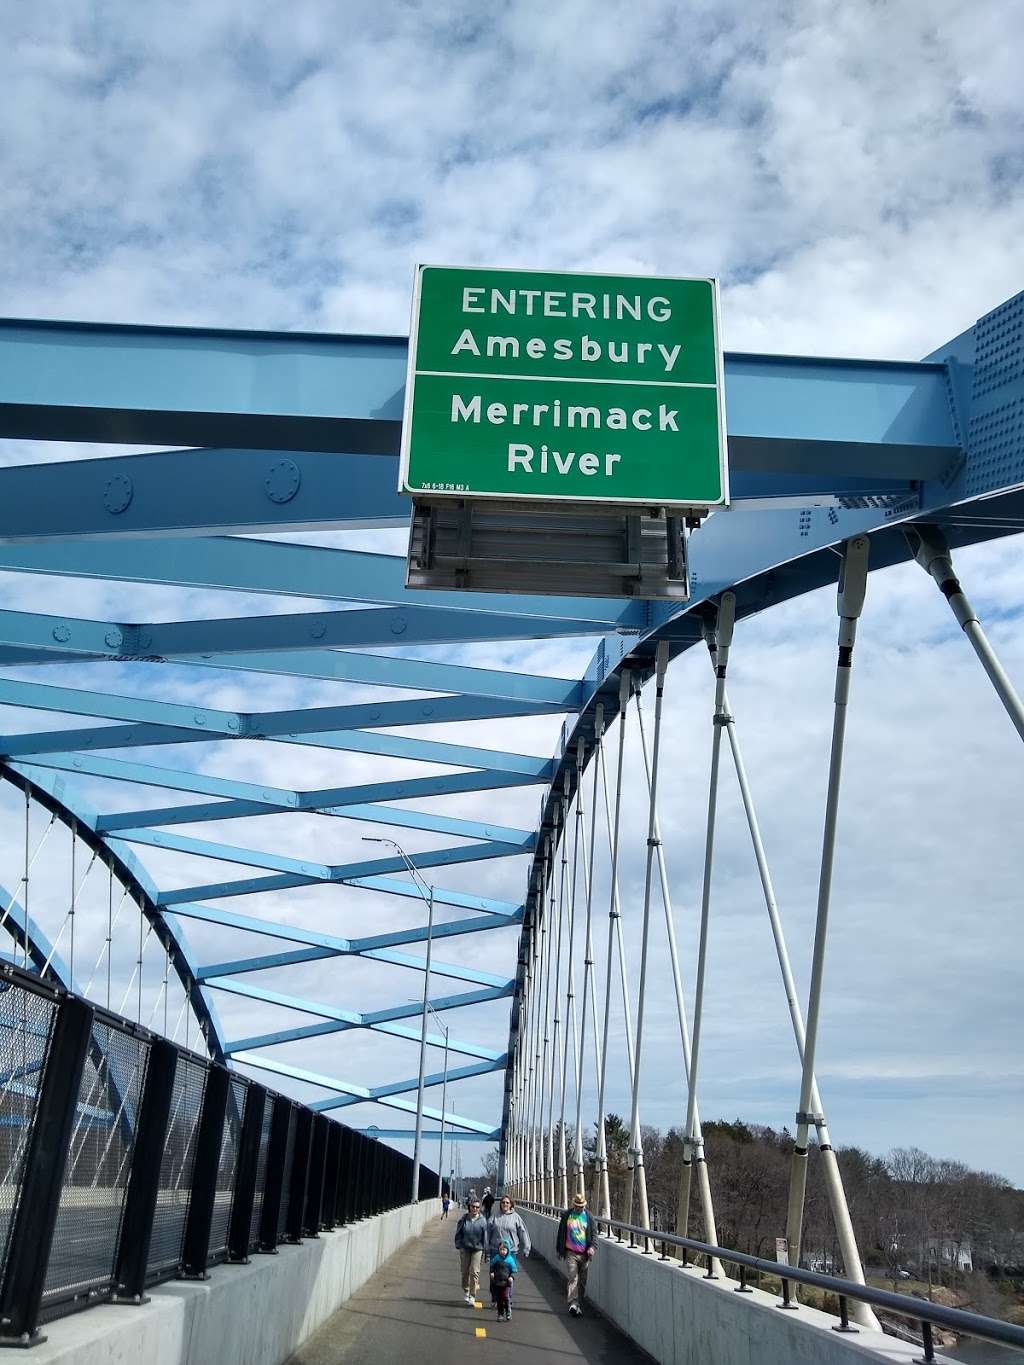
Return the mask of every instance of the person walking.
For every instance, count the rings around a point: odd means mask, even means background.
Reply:
[[[496,1252],[490,1260],[490,1276],[491,1296],[496,1308],[498,1321],[509,1321],[511,1317],[511,1295],[515,1277],[518,1272],[518,1264],[506,1240],[502,1239]]]
[[[476,1302],[482,1257],[487,1244],[488,1225],[481,1213],[479,1199],[471,1197],[467,1211],[460,1218],[456,1228],[454,1244],[460,1255],[461,1279],[464,1299],[468,1303]]]
[[[532,1248],[529,1232],[521,1216],[515,1211],[513,1199],[507,1194],[501,1197],[497,1211],[493,1212],[488,1224],[488,1248],[492,1254],[499,1249],[501,1241],[506,1241],[515,1256],[525,1258],[530,1256]]]
[[[559,1259],[567,1261],[567,1288],[568,1310],[571,1316],[581,1317],[589,1266],[594,1254],[594,1220],[587,1210],[585,1197],[577,1192],[570,1208],[562,1212],[556,1235],[556,1253]]]
[[[481,1202],[482,1211],[485,1218],[490,1219],[494,1202],[494,1196],[489,1186],[485,1188]]]
[[[441,1220],[443,1221],[448,1219],[450,1207],[450,1197],[446,1192],[442,1199],[442,1209]]]

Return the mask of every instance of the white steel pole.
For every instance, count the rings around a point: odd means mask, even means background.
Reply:
[[[727,718],[726,730],[762,887],[799,1057],[803,1064],[805,1036],[804,1023],[770,870],[737,733],[733,711],[726,696],[725,703]],[[811,1107],[818,1119],[816,1127],[826,1186],[847,1278],[859,1283],[865,1283],[860,1255],[838,1164],[832,1144],[816,1079],[812,1075],[812,1092]],[[877,1320],[870,1306],[858,1303],[853,1306],[853,1315],[861,1324],[877,1329]],[[716,653],[712,650],[709,655],[714,668]]]
[[[551,837],[546,838],[545,873],[537,915],[538,953],[535,989],[536,999],[534,1037],[534,1057],[531,1108],[531,1120],[534,1178],[533,1182],[535,1202],[544,1202],[543,1148],[540,1139],[540,1097],[543,1093],[544,1075],[542,1064],[542,1040],[546,1024],[545,1001],[543,991],[547,957],[547,927],[546,905],[553,872],[553,851]]]
[[[725,710],[724,703],[726,674],[735,618],[736,595],[726,591],[720,599],[715,630],[718,646],[712,752],[709,784],[698,959],[694,1003],[694,1014],[684,1147],[684,1159],[681,1173],[677,1217],[685,1231],[689,1222],[692,1163],[705,1164],[702,1134],[697,1125],[697,1090],[709,935],[711,894],[721,741]],[[714,1266],[709,1266],[709,1276],[715,1273]]]
[[[554,1204],[557,1173],[554,1161],[554,1092],[562,1080],[555,1081],[554,1072],[561,1069],[561,1020],[558,993],[561,989],[561,938],[565,909],[565,892],[567,888],[568,856],[567,828],[569,775],[565,772],[563,801],[561,801],[561,815],[558,823],[561,833],[561,856],[558,862],[558,913],[556,922],[551,926],[554,937],[554,978],[552,992],[552,1046],[550,1050],[550,1064],[547,1068],[547,1166],[550,1172],[549,1204]]]
[[[945,537],[937,527],[916,526],[906,532],[917,561],[934,580],[947,601],[957,621],[970,642],[1019,735],[1024,739],[1024,706],[984,632],[974,608],[964,592],[953,567],[950,551]]]
[[[419,1059],[419,1068],[412,1176],[412,1203],[419,1202],[419,1180],[422,1134],[427,1024],[427,1012],[429,996],[431,969],[433,919],[434,905],[434,888],[429,886],[427,933]]]
[[[684,1068],[684,1079],[688,1088],[691,1062],[689,1027],[686,1010],[664,848],[661,838],[660,823],[655,809],[655,832],[658,867],[665,921]],[[698,1184],[707,1242],[718,1245],[718,1236],[707,1166],[703,1154],[697,1165]],[[649,791],[651,783],[651,772],[648,757],[640,693],[636,692],[636,705],[642,752]],[[694,1133],[703,1140],[698,1103],[694,1104]],[[679,1211],[677,1207],[676,1232],[685,1235],[684,1229],[680,1226]],[[716,1262],[709,1268],[717,1275],[722,1274],[720,1264]]]
[[[443,1164],[445,1125],[447,1080],[449,1045],[449,1026],[443,1026],[444,1046],[443,1078],[438,1163],[438,1199],[443,1196]]]
[[[563,1040],[559,1114],[559,1151],[558,1156],[559,1202],[563,1208],[568,1206],[568,1189],[566,1121],[566,1099],[568,1076],[570,1040],[572,1044],[572,1053],[575,1079],[579,1069],[578,1054],[579,1046],[574,989],[574,970],[575,916],[580,834],[580,815],[582,795],[582,740],[577,747],[576,817],[573,822],[573,866],[568,898],[568,930],[566,986],[566,1023]]]
[[[594,1057],[600,1086],[600,1052],[593,968],[594,958],[592,927],[592,915],[594,880],[594,844],[596,828],[597,777],[598,757],[603,731],[603,704],[598,703],[595,709],[595,748],[591,758],[592,783],[590,844],[590,858],[587,857],[587,840],[582,799],[578,807],[581,832],[580,849],[586,886],[585,931],[579,1058],[576,1081],[575,1140],[575,1166],[576,1192],[586,1195],[583,1144],[582,1113],[582,1091],[585,1066],[587,1016],[589,1006],[594,1034]],[[595,1153],[600,1144],[604,1126],[603,1116],[599,1116],[595,1140]],[[582,743],[578,760],[582,763]]]
[[[839,581],[837,609],[840,617],[833,722],[815,930],[807,1014],[799,1107],[791,1173],[787,1229],[790,1265],[799,1266],[807,1169],[808,1127],[824,1117],[811,1109],[814,1087],[815,1060],[836,841],[845,731],[857,620],[861,614],[866,590],[870,542],[867,536],[856,536],[845,543]]]
[[[639,1096],[646,997],[646,986],[650,932],[650,915],[655,849],[661,843],[656,834],[657,819],[656,808],[665,676],[669,657],[668,641],[660,641],[656,650],[654,731],[649,790],[649,803],[644,897],[642,919],[640,968],[632,1090],[630,1137],[633,1159],[626,1221],[632,1221],[632,1197],[635,1178],[638,1184],[640,1227],[649,1228],[649,1210],[639,1109]]]
[[[625,720],[630,683],[629,670],[623,669],[620,679],[619,708],[619,732],[614,827],[611,836],[611,886],[603,1029],[599,1078],[598,1111],[599,1130],[598,1171],[600,1190],[600,1217],[611,1218],[610,1193],[604,1111],[611,1004],[611,993],[616,926],[620,917],[617,890],[617,872],[623,776]],[[632,1076],[632,1050],[630,1045],[629,1068]],[[607,811],[607,785],[605,789]]]

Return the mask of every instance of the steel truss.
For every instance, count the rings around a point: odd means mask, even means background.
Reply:
[[[587,1052],[604,1079],[592,944],[603,910],[592,890],[599,779],[582,791],[603,730],[645,683],[691,645],[714,642],[723,593],[736,622],[837,579],[837,546],[868,536],[872,570],[916,556],[943,586],[955,548],[1024,529],[1024,431],[1009,423],[1010,405],[1024,401],[1021,295],[921,362],[878,362],[729,354],[725,361],[734,511],[713,516],[691,540],[692,595],[689,604],[404,591],[402,558],[268,540],[280,532],[404,525],[409,510],[394,492],[406,353],[405,340],[0,321],[0,437],[199,447],[0,469],[0,571],[313,599],[345,607],[175,622],[90,620],[53,613],[0,610],[0,666],[23,671],[0,679],[0,704],[19,709],[34,725],[0,737],[4,776],[69,825],[129,890],[171,959],[212,1055],[322,1091],[317,1110],[369,1102],[412,1113],[415,1080],[397,1078],[369,1087],[281,1061],[275,1047],[353,1029],[416,1041],[418,1004],[363,1011],[278,990],[252,974],[345,955],[423,971],[425,926],[352,938],[234,908],[247,896],[332,884],[416,900],[421,894],[396,857],[335,864],[281,855],[260,842],[261,816],[302,813],[420,831],[457,842],[416,856],[423,870],[511,857],[531,858],[523,905],[437,886],[435,902],[467,913],[435,928],[441,939],[521,925],[517,966],[508,976],[435,960],[431,971],[469,988],[431,1001],[445,1011],[512,997],[507,1051],[452,1037],[450,1049],[470,1059],[447,1079],[505,1071],[501,1122],[445,1113],[442,1122],[468,1139],[499,1138],[507,1176],[537,1194],[568,1190],[565,1132],[575,1104],[576,1137]],[[431,774],[303,790],[211,776],[201,768],[210,745],[260,741],[428,764]],[[165,697],[158,668],[132,696],[52,681],[54,664],[131,664],[222,674],[256,696],[264,678],[297,689],[294,709],[192,707]],[[408,656],[416,648],[593,636],[600,642],[581,678],[550,678]],[[447,816],[408,804],[452,794],[523,788],[545,788],[536,831]],[[555,714],[567,716],[553,759],[461,743],[456,725]],[[214,1011],[218,992],[306,1017],[295,1025],[227,1039]],[[157,886],[135,849],[244,868],[236,878],[191,885]],[[645,946],[655,880],[672,924],[657,818],[655,733],[644,907]],[[230,960],[199,961],[184,937],[186,919],[245,935]],[[412,699],[301,705],[304,683],[408,690]],[[646,1199],[638,1128],[644,1009],[642,995],[629,1066],[634,1125],[631,1184]],[[1012,715],[1017,715],[971,608],[949,598]],[[119,782],[127,796],[117,810],[92,811],[79,788],[91,779]],[[247,821],[248,843],[221,843],[181,831],[227,819]],[[698,1013],[690,1101],[691,1156],[701,1162],[696,1096]],[[29,958],[53,974],[63,970],[36,929]],[[679,970],[675,970],[682,1051],[692,1069]],[[131,798],[136,787],[188,796],[186,804]],[[410,737],[411,726],[446,724],[446,739]],[[272,951],[253,951],[251,934],[276,940]],[[718,707],[720,726],[731,725],[723,684]],[[173,745],[177,767],[152,757]],[[51,729],[46,713],[74,719]]]

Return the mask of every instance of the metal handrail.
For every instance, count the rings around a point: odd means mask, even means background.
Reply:
[[[848,1300],[860,1301],[921,1323],[924,1352],[922,1362],[936,1361],[932,1344],[932,1327],[937,1326],[985,1341],[1024,1350],[1024,1327],[960,1309],[956,1309],[793,1266],[708,1244],[691,1238],[592,1215],[599,1234],[605,1227],[610,1238],[613,1232],[620,1243],[627,1234],[631,1247],[643,1241],[645,1254],[650,1253],[652,1243],[661,1243],[662,1260],[670,1259],[665,1252],[666,1246],[678,1247],[684,1251],[683,1267],[689,1252],[737,1265],[740,1269],[740,1282],[736,1292],[750,1292],[746,1282],[746,1272],[751,1269],[778,1277],[782,1282],[782,1308],[797,1309],[789,1293],[789,1281],[829,1291],[837,1296],[840,1309],[840,1325],[832,1330],[851,1332],[859,1330],[848,1322]],[[550,1216],[560,1216],[564,1209],[519,1199],[519,1206]]]

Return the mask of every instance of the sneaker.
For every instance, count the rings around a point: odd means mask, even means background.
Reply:
[[[569,1305],[569,1314],[573,1316],[580,1316],[581,1311],[577,1303],[573,1303]]]
[[[463,1295],[464,1301],[467,1303],[473,1303],[473,1296],[469,1291],[465,1291]]]
[[[506,1322],[510,1321],[511,1317],[511,1308],[506,1308],[504,1316]]]

